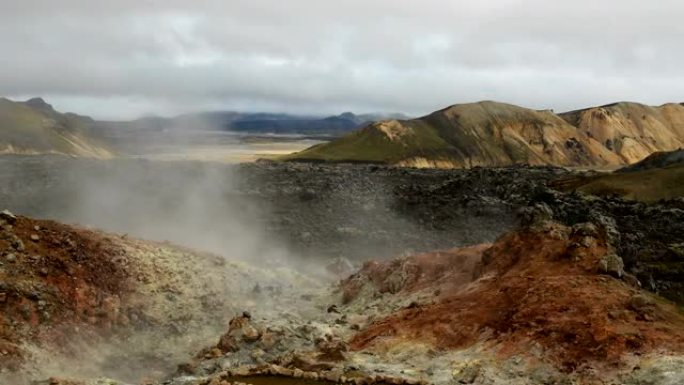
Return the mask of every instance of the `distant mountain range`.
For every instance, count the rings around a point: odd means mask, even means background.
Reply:
[[[366,162],[418,167],[447,167],[506,166],[516,164],[551,165],[589,167],[613,167],[636,162],[657,151],[668,151],[684,147],[684,106],[680,104],[668,104],[658,107],[625,102],[558,114],[550,110],[539,111],[502,103],[484,101],[477,103],[454,105],[417,119],[405,120],[389,120],[372,123],[359,130],[327,143],[320,144],[282,159],[293,161],[349,162]]]
[[[59,113],[41,98],[34,98],[24,102],[17,102],[4,98],[0,98],[0,154],[45,154],[49,153],[101,158],[111,158],[115,152],[93,129],[95,121],[88,117],[70,113]]]
[[[226,131],[251,134],[285,134],[334,137],[342,135],[371,122],[387,119],[405,119],[406,116],[399,114],[368,114],[358,115],[348,112],[339,115],[326,117],[267,113],[245,113],[225,111],[214,111],[180,115],[172,118],[148,117],[126,122],[99,122],[100,129],[107,133],[176,132],[197,130]]]
[[[186,114],[171,118],[157,117],[147,117],[130,121],[97,121],[85,116],[69,113],[60,113],[39,97],[22,102],[0,98],[0,153],[27,154],[44,154],[49,153],[104,158],[112,157],[119,149],[122,153],[136,145],[171,140],[176,137],[196,135],[199,131],[233,132],[248,135],[295,135],[328,139],[340,136],[373,121],[384,119],[406,119],[402,114],[368,114],[358,115],[348,112],[336,116],[322,117],[267,113],[246,113],[221,111]]]
[[[684,104],[671,104],[655,107],[634,103],[624,102],[557,114],[550,110],[536,110],[491,101],[454,105],[417,119],[410,119],[398,114],[376,114],[356,115],[349,112],[334,116],[322,117],[266,113],[246,113],[222,111],[187,114],[171,118],[151,117],[122,122],[96,121],[88,117],[70,113],[59,113],[41,98],[34,98],[22,103],[0,98],[0,153],[40,154],[50,153],[107,158],[134,142],[154,142],[184,135],[192,136],[201,131],[242,133],[249,136],[272,134],[305,136],[333,140],[281,158],[292,161],[345,162],[364,162],[416,167],[449,167],[504,166],[516,164],[551,165],[586,167],[617,167],[638,162],[655,152],[684,148]]]

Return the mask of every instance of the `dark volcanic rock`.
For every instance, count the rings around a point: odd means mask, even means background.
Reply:
[[[651,204],[617,198],[601,198],[569,193],[562,193],[546,189],[532,198],[535,202],[543,202],[553,209],[554,220],[570,225],[586,222],[593,222],[605,226],[615,253],[624,263],[624,271],[636,277],[643,287],[680,303],[684,303],[684,254],[681,249],[684,244],[684,213],[679,200],[663,201]],[[619,265],[613,274],[618,275]]]
[[[549,217],[568,225],[594,223],[608,230],[614,253],[623,260],[626,277],[635,276],[643,287],[684,304],[684,201],[680,199],[649,204],[615,198],[599,198],[555,191],[547,187],[551,181],[578,173],[551,167],[479,168],[456,170],[394,168],[375,165],[282,163],[262,162],[235,166],[200,162],[154,162],[134,160],[90,161],[60,157],[0,156],[0,200],[5,208],[19,214],[54,218],[62,221],[89,224],[109,230],[133,233],[142,237],[171,240],[200,248],[212,246],[207,240],[223,239],[225,218],[244,218],[270,242],[283,244],[296,256],[332,260],[341,257],[356,260],[381,258],[492,241],[515,226],[517,213],[529,205],[541,208],[530,220]],[[195,238],[178,239],[178,231],[164,233],[166,227],[186,233],[203,235],[201,242],[191,243]],[[136,227],[131,225],[147,222],[154,217],[161,226]],[[191,196],[193,205],[176,215]]]
[[[200,233],[203,239],[224,239],[226,218],[245,218],[270,241],[284,243],[294,254],[312,258],[373,259],[491,241],[515,225],[515,212],[528,201],[530,196],[550,180],[566,173],[563,169],[518,167],[497,169],[478,168],[466,170],[407,169],[367,165],[322,165],[263,162],[236,166],[194,162],[156,162],[129,160],[89,161],[59,157],[0,157],[0,201],[16,213],[92,225],[109,230],[130,233],[147,238],[169,240],[199,248],[212,247],[211,242],[188,243],[177,235]],[[152,220],[159,226],[139,226]],[[212,248],[215,252],[224,253],[225,249]]]

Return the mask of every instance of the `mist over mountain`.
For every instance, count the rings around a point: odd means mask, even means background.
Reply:
[[[103,130],[146,133],[158,131],[165,132],[191,130],[227,131],[251,134],[281,134],[331,136],[339,136],[370,122],[392,118],[407,118],[401,114],[365,114],[357,115],[351,112],[346,112],[339,115],[325,117],[305,115],[296,115],[281,113],[244,112],[222,111],[211,111],[179,115],[171,118],[157,117],[145,117],[131,121],[119,122],[101,122],[97,125]]]

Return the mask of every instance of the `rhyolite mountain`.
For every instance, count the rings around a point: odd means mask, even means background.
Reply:
[[[602,143],[606,148],[617,154],[623,164],[629,164],[637,162],[655,152],[675,150],[684,147],[684,105],[672,103],[654,107],[636,103],[622,102],[599,107],[591,108],[559,114],[561,117],[580,131]]]
[[[670,151],[684,146],[684,107],[680,104],[669,104],[658,107],[651,107],[635,103],[620,103],[559,114],[549,110],[540,111],[492,101],[454,105],[420,118],[408,120],[391,120],[375,122],[334,141],[317,145],[303,151],[283,157],[285,161],[366,162],[418,167],[450,167],[505,166],[517,164],[599,167],[614,167],[638,161],[656,151]]]
[[[70,113],[60,113],[54,110],[52,106],[40,98],[34,98],[24,102],[17,102],[4,98],[0,98],[0,154],[58,154],[99,158],[111,158],[115,153],[93,130],[95,121],[88,117]]]

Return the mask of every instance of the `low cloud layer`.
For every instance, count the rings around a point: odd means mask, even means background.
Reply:
[[[654,104],[683,100],[684,77],[681,73],[684,2],[673,0],[648,2],[633,0],[584,0],[557,2],[537,0],[494,0],[481,3],[439,0],[390,0],[325,2],[308,0],[160,1],[123,0],[107,2],[81,0],[49,1],[27,0],[0,5],[0,94],[11,97],[46,96],[57,108],[90,114],[102,118],[130,118],[145,114],[170,114],[209,109],[259,110],[325,114],[346,111],[395,111],[418,115],[455,103],[488,99],[504,101],[531,107],[564,110],[620,100],[631,100]]]

